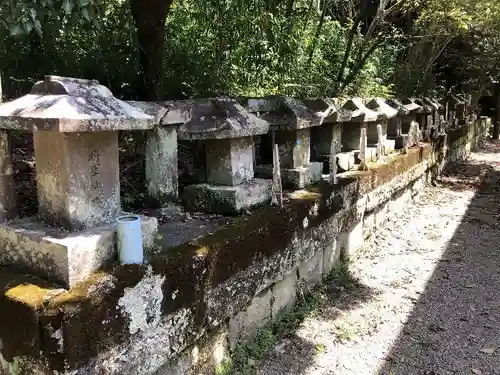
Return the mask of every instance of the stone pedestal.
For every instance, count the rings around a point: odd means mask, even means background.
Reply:
[[[254,177],[254,172],[253,151],[254,143],[251,137],[240,138],[216,140],[208,140],[205,147],[206,153],[207,175],[207,182],[212,184],[233,186],[252,181]]]
[[[70,230],[86,229],[113,221],[120,210],[119,166],[118,155],[118,136],[117,132],[80,133],[34,132],[34,140],[39,208],[39,212],[44,222]]]
[[[61,283],[65,287],[69,288],[84,280],[95,271],[116,261],[116,224],[103,225],[88,229],[69,233],[63,229],[42,224],[36,216],[31,218],[18,219],[0,224],[0,249],[0,265],[16,265],[28,270],[39,276]],[[145,249],[151,248],[154,244],[158,226],[157,218],[141,216],[141,228],[143,245]]]
[[[301,167],[284,169],[281,169],[281,175],[283,187],[290,188],[296,188],[301,189],[322,179],[323,169],[323,163],[319,162],[311,162]],[[256,175],[264,179],[271,179],[273,174],[273,167],[266,165],[260,165],[256,167]]]
[[[11,151],[9,138],[7,131],[0,130],[0,222],[13,218],[17,214],[16,194],[14,177],[14,173],[11,160]]]
[[[271,198],[271,188],[272,184],[271,180],[253,179],[252,181],[242,184],[234,186],[224,185],[215,185],[206,183],[187,186],[184,190],[183,198],[186,209],[191,211],[226,214],[235,214],[247,211],[252,208],[269,202]]]

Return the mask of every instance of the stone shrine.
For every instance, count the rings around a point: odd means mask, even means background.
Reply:
[[[368,147],[376,147],[379,142],[379,138],[382,138],[382,142],[383,156],[395,150],[395,140],[388,138],[388,124],[391,119],[395,118],[398,114],[398,110],[392,107],[384,100],[379,98],[375,98],[366,104],[366,107],[378,113],[379,117],[378,121],[378,125],[381,125],[381,137],[377,134],[373,134],[373,129],[369,127],[368,138]],[[376,135],[377,139],[377,142],[373,143]],[[381,157],[378,154],[377,157]]]
[[[323,163],[311,161],[311,142],[310,129],[320,125],[320,118],[295,99],[287,97],[269,97],[261,99],[247,99],[246,104],[248,111],[258,114],[260,118],[268,122],[270,129],[270,134],[262,137],[261,146],[261,159],[263,164],[256,166],[256,174],[262,178],[272,178],[273,168],[269,159],[268,155],[272,155],[272,150],[274,143],[278,145],[283,186],[293,188],[302,188],[312,183],[319,181],[322,177]]]
[[[187,186],[184,190],[183,199],[187,209],[195,211],[215,213],[238,213],[270,201],[271,195],[271,180],[254,179],[254,136],[267,133],[269,126],[267,122],[248,112],[234,99],[212,99],[201,102],[197,102],[191,110],[191,118],[179,128],[179,139],[184,140],[204,141],[206,156],[206,182]]]
[[[342,134],[342,152],[338,154],[338,163],[341,171],[346,171],[352,169],[354,165],[360,163],[358,156],[360,152],[360,145],[361,129],[366,129],[367,143],[377,143],[377,122],[379,115],[364,105],[361,99],[354,98],[347,101],[341,108]],[[369,162],[376,157],[376,147],[366,147],[366,152],[364,156],[364,161]],[[373,136],[368,139],[368,132]]]
[[[323,173],[330,173],[330,158],[332,151],[332,147],[334,147],[335,155],[341,151],[342,137],[341,135],[342,127],[340,120],[339,108],[332,99],[312,99],[303,101],[306,107],[320,119],[321,126],[311,127],[311,160],[317,162],[323,163]],[[336,157],[333,163],[337,163]],[[334,141],[335,146],[331,145]]]

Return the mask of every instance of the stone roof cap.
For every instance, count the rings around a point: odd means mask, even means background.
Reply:
[[[211,102],[210,99],[197,99],[195,100],[189,99],[185,100],[180,100],[162,101],[156,102],[167,110],[161,121],[161,125],[183,124],[191,120],[191,113],[193,108],[199,105],[211,106]]]
[[[422,109],[424,113],[431,113],[433,110],[433,106],[432,106],[424,101],[423,99],[419,98],[413,98],[414,102],[420,106],[421,106]]]
[[[424,97],[424,102],[433,107],[433,109],[437,111],[441,106],[441,104],[435,100],[431,98],[427,97]]]
[[[448,94],[450,95],[447,95],[446,100],[454,104],[460,105],[461,104],[465,104],[465,101],[460,98],[459,97],[452,94]]]
[[[114,97],[110,90],[96,81],[54,76],[46,76],[44,81],[37,82],[29,94],[12,101],[0,105],[0,128],[34,131],[79,132],[87,132],[152,129],[156,123],[155,118],[142,110]]]
[[[245,104],[249,112],[257,113],[261,119],[266,120],[272,130],[295,130],[313,127],[321,124],[321,119],[317,116],[304,105],[296,99],[290,97],[272,96],[273,97],[255,98],[246,98]]]
[[[141,110],[148,115],[152,116],[155,120],[157,124],[160,124],[163,118],[167,112],[167,108],[164,107],[154,102],[136,101],[124,101],[128,104]]]
[[[415,99],[411,98],[406,98],[401,101],[405,107],[409,110],[410,114],[412,112],[421,112],[425,109],[421,108],[423,107],[417,103],[416,103]]]
[[[390,98],[388,99],[387,100],[387,104],[398,111],[398,115],[407,115],[411,112],[410,111],[403,103],[398,100],[394,98]]]
[[[365,106],[360,98],[354,98],[349,100],[341,107],[341,116],[342,122],[371,122],[376,121],[379,117],[378,113],[370,109]]]
[[[320,98],[318,99],[307,99],[303,101],[306,106],[310,112],[314,113],[314,115],[320,119],[320,124],[327,123],[336,123],[340,121],[340,108],[335,104],[333,100],[326,98],[324,99]]]
[[[224,139],[233,138],[248,137],[267,133],[269,129],[268,122],[250,113],[234,99],[216,98],[215,99],[192,101],[193,105],[190,110],[190,117],[179,129],[178,134],[180,139],[189,140]]]
[[[386,119],[390,119],[398,115],[398,110],[389,105],[384,99],[378,98],[374,98],[366,104],[366,107],[372,110],[373,110],[379,114],[379,118]]]

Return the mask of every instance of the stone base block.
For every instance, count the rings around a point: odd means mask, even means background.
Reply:
[[[395,149],[395,141],[391,139],[386,139],[385,146],[386,154],[392,153]]]
[[[281,169],[282,185],[287,188],[296,188],[301,189],[310,184],[320,181],[322,178],[323,166],[323,162],[311,162],[306,167],[291,169]],[[256,167],[255,172],[257,176],[268,179],[272,179],[273,167],[268,165],[261,165]]]
[[[389,138],[394,141],[394,149],[398,150],[404,148],[406,143],[407,143],[409,137],[408,134],[401,134],[403,135],[392,137]]]
[[[62,284],[66,287],[72,287],[86,278],[91,274],[116,259],[116,227],[112,224],[76,232],[69,232],[42,224],[36,217],[31,217],[0,224],[0,265],[14,266],[24,268],[35,274]],[[153,245],[157,231],[158,223],[156,218],[141,216],[143,244],[144,248],[149,248]]]
[[[266,203],[271,200],[271,191],[272,181],[259,179],[255,179],[250,182],[234,186],[223,186],[207,184],[207,183],[188,186],[184,190],[183,200],[187,210],[202,212],[226,214],[232,214],[241,212]]]
[[[349,151],[345,152],[342,152],[337,154],[337,164],[339,169],[338,170],[339,173],[345,172],[350,170],[354,167],[355,163],[355,151]]]
[[[366,162],[368,162],[376,160],[377,156],[377,147],[367,147],[366,150]],[[360,164],[359,154],[360,152],[359,150],[355,150],[354,153],[355,158],[355,162],[356,164]]]

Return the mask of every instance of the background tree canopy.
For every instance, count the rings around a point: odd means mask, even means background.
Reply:
[[[379,96],[429,94],[453,90],[485,90],[491,77],[497,78],[500,61],[500,11],[496,0],[177,0],[5,0],[0,9],[0,69],[3,78],[4,96],[10,98],[25,94],[45,73],[97,79],[112,89],[117,96],[132,99],[160,99],[194,97],[224,94],[238,96],[275,94],[279,93],[299,96]]]

